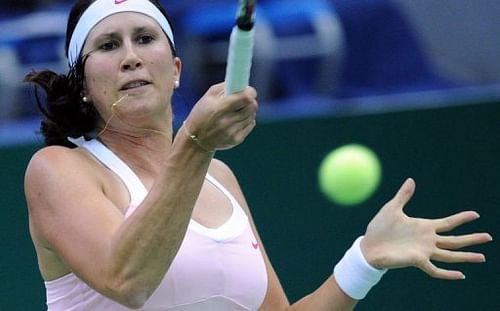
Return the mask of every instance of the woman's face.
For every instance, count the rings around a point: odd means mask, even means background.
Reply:
[[[97,24],[89,34],[83,50],[83,55],[89,54],[85,67],[85,96],[90,97],[103,119],[108,120],[112,114],[112,110],[131,121],[149,122],[156,119],[161,122],[165,122],[165,117],[171,117],[170,101],[176,82],[180,77],[181,64],[179,59],[173,57],[168,40],[162,29],[154,19],[139,13],[126,12],[112,15]]]

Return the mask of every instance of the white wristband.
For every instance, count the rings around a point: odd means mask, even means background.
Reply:
[[[354,299],[359,300],[364,298],[372,287],[377,284],[387,269],[377,269],[371,266],[366,260],[361,252],[360,243],[363,237],[364,236],[360,236],[355,241],[351,247],[337,264],[334,269],[334,276],[339,287],[349,296]]]

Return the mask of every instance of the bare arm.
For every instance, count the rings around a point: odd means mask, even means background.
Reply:
[[[126,220],[103,189],[103,185],[93,167],[75,151],[58,147],[47,148],[35,155],[28,168],[25,183],[25,189],[29,207],[31,228],[35,239],[49,249],[53,250],[70,269],[97,291],[127,306],[134,307],[142,305],[155,289],[168,269],[181,243],[213,154],[204,150],[184,133],[175,138],[170,154],[166,155],[152,189],[133,215]],[[225,148],[240,143],[252,129],[256,106],[252,90],[222,100],[218,95],[223,86],[219,84],[207,93],[204,106],[198,108],[190,118],[190,128],[204,134],[202,142],[214,149]]]
[[[139,305],[146,300],[162,279],[179,247],[211,158],[211,154],[201,152],[187,140],[179,140],[171,155],[167,160],[159,178],[144,201],[133,215],[126,219],[109,199],[93,176],[85,172],[85,166],[76,165],[77,169],[84,169],[77,173],[72,172],[75,168],[75,156],[70,154],[71,151],[60,148],[49,148],[36,155],[28,168],[26,179],[26,191],[32,227],[35,235],[56,252],[71,270],[91,286],[103,294],[123,304],[131,306]]]

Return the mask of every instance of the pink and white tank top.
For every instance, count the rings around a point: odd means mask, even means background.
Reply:
[[[214,229],[205,227],[193,220],[190,221],[186,235],[174,260],[159,286],[141,310],[146,311],[160,310],[191,311],[235,311],[258,310],[264,299],[267,288],[267,275],[261,251],[250,226],[248,218],[236,200],[227,189],[211,176],[207,174],[206,179],[222,192],[231,202],[233,209],[232,215],[223,225]],[[105,297],[89,287],[74,274],[70,273],[55,280],[45,282],[48,311],[114,311],[131,310]],[[146,188],[134,172],[110,150],[97,140],[85,141],[79,140],[74,142],[88,150],[107,167],[117,174],[128,188],[131,202],[126,217],[131,215],[147,194]]]

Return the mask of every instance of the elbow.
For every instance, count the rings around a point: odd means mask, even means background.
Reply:
[[[109,296],[114,300],[124,306],[131,309],[139,309],[143,307],[154,291],[151,287],[140,284],[128,282],[127,283],[123,283],[116,286],[109,286],[108,288]]]
[[[138,309],[142,308],[145,304],[149,296],[141,293],[132,293],[123,297],[123,306],[124,304],[127,308],[134,309]]]

